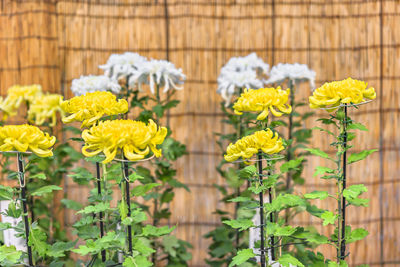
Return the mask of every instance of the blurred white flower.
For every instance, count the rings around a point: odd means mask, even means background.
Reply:
[[[250,70],[255,70],[258,76],[266,75],[268,74],[269,66],[268,64],[264,62],[261,58],[257,57],[256,53],[252,53],[244,57],[232,57],[227,63],[221,70],[221,73],[225,71],[231,71],[240,72]]]
[[[186,77],[183,73],[181,68],[176,68],[174,64],[166,60],[156,60],[152,59],[137,66],[139,67],[135,70],[132,76],[132,80],[138,84],[140,88],[143,83],[149,84],[151,92],[154,94],[155,92],[155,86],[156,84],[161,87],[164,86],[163,92],[165,93],[171,89],[180,90],[184,88],[177,85],[179,84],[183,84]]]
[[[307,65],[298,63],[292,64],[286,64],[280,63],[272,68],[270,72],[270,78],[264,83],[268,84],[277,83],[282,83],[284,80],[289,79],[296,83],[304,81],[309,81],[312,89],[316,88],[315,87],[315,78],[316,74],[314,70],[309,69]]]
[[[71,89],[75,96],[83,95],[89,92],[102,91],[111,91],[116,94],[120,93],[121,87],[116,80],[103,75],[98,76],[94,75],[87,76],[82,76],[78,79],[74,79],[72,82]]]
[[[120,78],[125,78],[130,76],[136,70],[138,66],[147,61],[147,59],[137,53],[127,52],[121,54],[112,54],[104,65],[101,65],[98,67],[104,70],[104,75],[116,80]]]
[[[225,68],[221,73],[217,80],[218,86],[217,93],[221,94],[222,98],[226,101],[226,106],[228,106],[231,100],[232,96],[237,90],[246,88],[257,89],[264,87],[262,81],[258,79],[257,75],[255,71],[250,69],[238,72],[234,71],[227,71]]]

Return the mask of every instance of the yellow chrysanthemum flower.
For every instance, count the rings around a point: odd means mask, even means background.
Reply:
[[[245,160],[251,158],[255,154],[261,151],[267,154],[274,154],[278,153],[284,149],[282,138],[279,137],[277,133],[274,134],[271,129],[268,129],[255,132],[251,135],[243,137],[234,144],[230,143],[224,156],[226,161],[231,162],[241,158]]]
[[[100,121],[98,125],[93,126],[89,129],[83,131],[82,136],[85,142],[85,146],[82,148],[82,152],[86,157],[91,157],[103,152],[106,158],[102,163],[108,163],[114,159],[118,151],[123,151],[126,158],[132,161],[135,161],[143,159],[152,151],[156,157],[161,157],[161,150],[156,146],[162,144],[167,134],[167,129],[164,127],[159,127],[150,119],[148,124],[143,122],[130,120],[111,120],[109,121]]]
[[[41,157],[49,157],[53,155],[53,153],[51,149],[56,141],[56,137],[51,136],[47,133],[42,132],[38,127],[30,125],[25,124],[23,125],[7,125],[0,128],[0,151],[14,151],[14,150],[22,152],[30,151]]]
[[[358,104],[363,102],[367,99],[375,99],[376,97],[375,89],[371,87],[367,88],[368,83],[350,78],[344,80],[340,81],[335,81],[328,83],[326,83],[319,88],[314,91],[313,95],[309,97],[310,107],[313,108],[331,108],[331,110],[334,110],[342,104],[350,104],[348,103]]]
[[[3,112],[3,119],[7,119],[7,117],[11,115],[15,115],[21,103],[25,101],[30,103],[39,95],[42,93],[42,89],[40,85],[30,85],[26,86],[16,85],[13,86],[8,89],[7,97],[3,100],[0,96],[0,108]]]
[[[266,119],[269,114],[269,109],[273,115],[278,117],[283,115],[283,113],[288,114],[292,112],[292,107],[287,104],[289,95],[290,93],[290,89],[283,90],[279,87],[275,88],[262,88],[254,90],[255,89],[246,89],[241,95],[235,103],[233,107],[236,114],[241,115],[245,112],[262,112],[258,115],[257,120],[262,120]],[[275,110],[276,107],[279,111]]]
[[[41,125],[48,119],[52,120],[49,125],[52,127],[56,125],[56,116],[57,112],[60,112],[62,118],[64,116],[64,112],[61,108],[61,104],[63,100],[63,96],[56,94],[47,94],[45,95],[37,96],[31,103],[29,108],[28,115],[28,120],[35,123],[37,125]]]
[[[84,95],[80,96],[76,96],[69,100],[61,103],[61,107],[66,113],[70,113],[71,115],[62,119],[64,123],[69,123],[73,121],[82,121],[81,128],[89,127],[96,123],[101,117],[126,113],[128,110],[128,103],[125,99],[121,99],[117,100],[115,95],[109,92],[101,91],[95,91],[97,92],[88,93]]]

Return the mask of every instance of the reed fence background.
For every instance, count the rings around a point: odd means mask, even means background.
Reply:
[[[183,69],[187,76],[184,90],[176,94],[182,102],[169,118],[176,137],[187,146],[189,153],[177,163],[179,179],[189,185],[191,193],[180,190],[171,208],[173,216],[170,223],[179,223],[176,234],[194,245],[192,266],[204,266],[208,243],[202,236],[219,224],[218,217],[211,213],[219,206],[220,196],[212,184],[224,185],[215,168],[222,156],[216,145],[214,133],[230,130],[221,124],[222,114],[219,110],[221,98],[216,93],[218,71],[229,58],[255,52],[272,66],[280,62],[305,63],[317,72],[317,84],[350,76],[368,81],[377,90],[378,98],[370,104],[363,106],[351,117],[367,125],[371,132],[360,135],[355,151],[367,148],[380,149],[364,162],[351,165],[350,183],[364,182],[368,187],[368,195],[371,199],[370,207],[354,212],[349,211],[348,219],[354,227],[366,227],[370,233],[368,238],[351,246],[350,262],[352,266],[367,264],[374,266],[400,266],[400,207],[400,139],[398,135],[399,124],[400,46],[400,6],[396,0],[369,1],[355,0],[265,0],[195,0],[36,0],[0,0],[0,88],[2,97],[10,85],[40,83],[46,91],[62,93],[67,99],[72,96],[70,89],[71,81],[81,75],[102,73],[97,66],[106,62],[110,54],[131,51],[153,58],[170,60]],[[314,167],[325,162],[311,157],[305,173],[306,183],[299,191],[311,191],[317,188],[334,188],[334,184],[320,181],[312,176]],[[80,188],[66,180],[66,190],[70,197],[80,200],[85,188]],[[316,132],[311,145],[323,147],[329,152],[329,140]],[[312,224],[322,229],[320,221],[304,216],[298,219],[299,223]],[[310,90],[305,86],[297,90],[296,97],[306,98]],[[315,125],[317,115],[326,113],[319,113],[305,122],[307,126]],[[67,228],[74,219],[70,213],[64,215]]]

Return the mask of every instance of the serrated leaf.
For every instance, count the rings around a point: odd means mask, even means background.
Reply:
[[[348,164],[352,164],[353,163],[364,159],[371,154],[379,150],[377,149],[372,149],[370,150],[365,150],[361,152],[357,153],[352,153],[348,158],[347,162]]]
[[[45,194],[50,193],[54,191],[62,190],[64,188],[57,186],[53,185],[50,185],[46,186],[39,188],[30,194],[33,196],[41,196]]]
[[[273,235],[276,236],[280,237],[281,236],[290,236],[296,232],[297,230],[297,228],[289,225],[285,226],[278,227],[276,228]]]
[[[36,252],[42,257],[44,257],[46,254],[50,246],[46,243],[47,239],[47,237],[45,233],[39,229],[34,229],[32,228],[29,233],[29,236],[28,245],[32,246],[35,252]]]
[[[106,211],[110,209],[110,204],[108,203],[98,203],[98,204],[85,207],[84,209],[77,212],[79,214],[87,214],[98,213]]]
[[[172,232],[176,227],[177,226],[174,226],[170,228],[167,226],[160,227],[156,227],[151,225],[147,225],[143,228],[142,233],[142,235],[145,236],[152,236],[156,237],[168,234]]]
[[[333,160],[328,154],[324,152],[317,148],[306,148],[305,150],[310,152],[311,154],[324,158],[328,159]]]
[[[242,169],[238,172],[239,177],[243,179],[248,179],[254,177],[257,173],[257,169],[253,164]]]
[[[296,195],[290,194],[281,194],[276,198],[272,200],[272,203],[265,203],[264,205],[267,211],[272,212],[280,211],[287,208],[305,205],[305,200],[300,197]]]
[[[347,130],[357,129],[360,130],[364,131],[368,131],[368,128],[367,128],[363,125],[360,123],[353,123],[347,126]]]
[[[144,179],[144,177],[140,175],[136,172],[133,172],[133,173],[129,175],[129,181],[132,183],[137,180]]]
[[[307,199],[319,199],[323,200],[327,198],[329,195],[327,191],[313,191],[313,192],[305,194],[304,197]]]
[[[347,199],[348,203],[354,206],[358,206],[367,207],[369,206],[369,201],[371,200],[367,199],[360,198],[356,198],[354,199]]]
[[[298,170],[298,165],[299,167],[302,163],[304,159],[304,157],[299,157],[299,158],[292,160],[289,161],[282,164],[280,168],[281,172],[283,173],[287,172],[291,170]]]
[[[331,174],[335,172],[336,171],[330,168],[321,166],[317,166],[313,175],[314,177],[320,175],[327,173]]]
[[[321,219],[323,219],[323,225],[325,226],[329,224],[335,224],[336,218],[337,220],[337,215],[336,215],[333,213],[329,211],[325,211],[321,216]]]
[[[6,263],[10,264],[14,264],[18,263],[22,255],[22,252],[17,250],[16,250],[15,246],[10,246],[2,245],[4,246],[0,246],[0,263],[4,264]]]
[[[360,195],[365,192],[367,192],[367,188],[363,184],[359,184],[357,185],[352,185],[347,188],[343,190],[343,196],[347,199],[354,199],[358,197]]]
[[[13,198],[13,189],[11,187],[0,185],[0,200],[12,200]]]
[[[239,219],[235,220],[227,220],[223,221],[223,223],[230,226],[235,229],[239,229],[239,231],[240,231],[246,230],[252,227],[254,227],[253,221],[250,219]]]
[[[283,254],[278,260],[278,261],[281,265],[285,267],[296,266],[301,267],[305,267],[301,262],[294,257],[289,254]]]
[[[253,251],[252,249],[244,249],[239,251],[235,257],[233,257],[232,261],[229,265],[229,267],[235,266],[239,266],[239,265],[244,263],[250,259],[256,256]]]
[[[358,228],[352,231],[351,232],[350,237],[346,237],[347,244],[348,243],[350,243],[358,241],[364,239],[367,235],[368,237],[369,232],[366,230],[362,228]]]
[[[161,184],[155,183],[148,183],[150,184],[140,185],[139,185],[133,188],[132,191],[132,195],[135,196],[143,196],[149,191],[155,187],[159,186]]]
[[[138,238],[134,244],[133,247],[133,249],[137,251],[142,254],[142,255],[146,257],[150,255],[156,251],[150,247],[150,241],[144,238]],[[166,235],[165,237],[167,237]]]

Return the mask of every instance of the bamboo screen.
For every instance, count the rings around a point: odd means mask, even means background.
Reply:
[[[246,1],[242,0],[199,1],[169,0],[76,0],[20,1],[0,0],[0,82],[1,96],[5,95],[8,87],[14,84],[41,83],[46,91],[62,93],[67,99],[72,96],[70,89],[71,81],[81,75],[102,73],[96,66],[105,63],[110,54],[131,51],[150,57],[171,60],[187,74],[185,89],[177,94],[182,102],[169,118],[176,137],[187,146],[189,153],[177,163],[179,179],[190,186],[191,192],[179,191],[173,204],[171,224],[178,224],[177,235],[193,244],[193,259],[190,266],[205,266],[208,243],[202,236],[220,223],[218,217],[211,213],[222,205],[218,203],[220,196],[212,184],[224,184],[215,169],[222,156],[215,143],[215,133],[230,130],[221,124],[222,114],[219,110],[220,96],[216,94],[216,80],[220,69],[230,57],[244,55],[254,52],[272,66],[280,62],[305,63],[317,72],[317,86],[326,81],[351,77],[368,81],[377,90],[378,98],[350,115],[355,119],[366,124],[370,131],[359,137],[356,150],[378,148],[379,152],[375,153],[362,163],[353,164],[350,171],[350,184],[361,182],[367,184],[370,207],[356,212],[350,208],[348,218],[353,227],[365,227],[370,233],[368,238],[351,246],[350,262],[353,266],[364,263],[373,266],[400,266],[400,207],[400,138],[396,136],[400,120],[399,114],[400,56],[400,6],[397,1],[323,0]],[[311,156],[305,174],[307,183],[299,190],[304,192],[322,188],[333,188],[336,186],[312,177],[314,167],[325,162]],[[329,149],[329,140],[315,132],[312,145]],[[67,182],[67,194],[80,200],[84,190]],[[321,221],[304,216],[298,218],[298,223],[314,225],[322,231]],[[307,86],[297,91],[297,98],[306,98],[310,92]],[[317,116],[327,114],[319,112],[304,124],[313,126]],[[65,214],[66,227],[74,220],[71,214]]]

